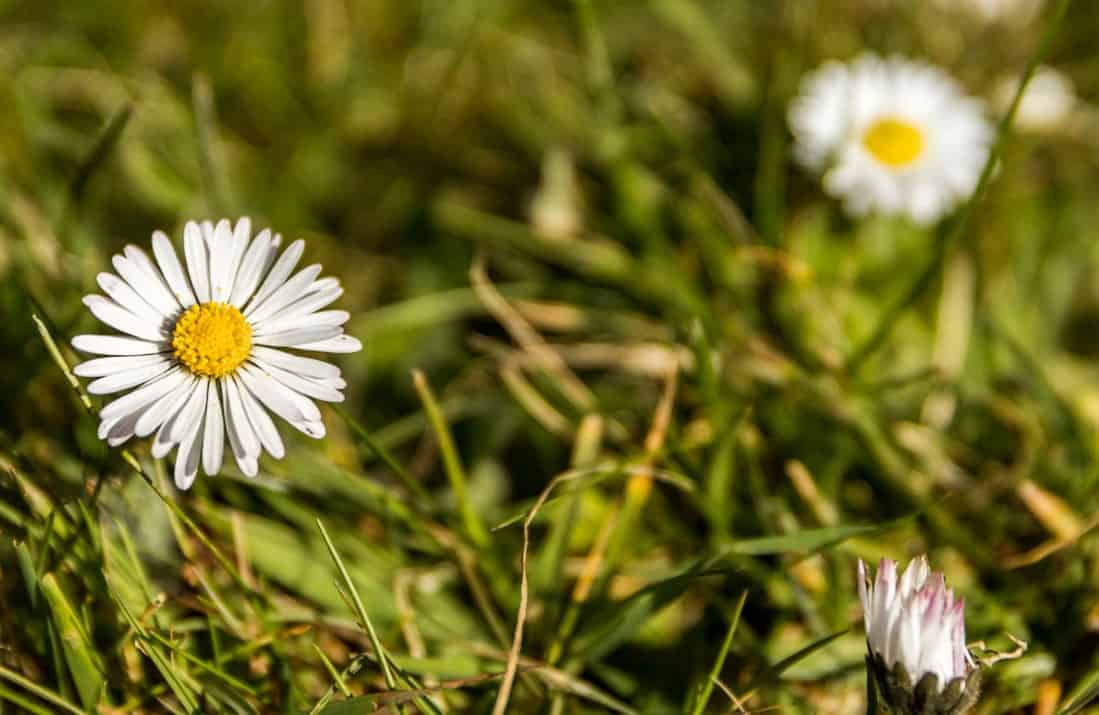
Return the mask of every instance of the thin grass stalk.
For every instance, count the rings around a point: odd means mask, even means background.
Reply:
[[[449,428],[443,416],[433,392],[423,372],[417,369],[412,372],[414,384],[434,433],[443,458],[445,470],[459,507],[465,532],[473,545],[480,549],[486,547],[489,543],[488,533],[473,505],[468,492],[466,474]]]
[[[695,702],[691,715],[703,715],[712,693],[715,682],[718,680],[734,637],[749,591],[744,590],[733,609],[728,630],[711,669]]]

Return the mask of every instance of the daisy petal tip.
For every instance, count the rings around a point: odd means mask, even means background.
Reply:
[[[169,441],[165,442],[155,441],[152,446],[150,451],[152,456],[157,459],[162,459],[169,454],[176,443]]]

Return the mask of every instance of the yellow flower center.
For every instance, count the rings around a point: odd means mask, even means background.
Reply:
[[[235,371],[249,356],[252,343],[252,328],[237,307],[217,302],[208,302],[191,306],[180,316],[173,330],[172,341],[175,356],[188,370],[196,375],[219,378]]]
[[[879,161],[892,168],[901,168],[915,161],[923,153],[925,140],[921,129],[905,121],[894,118],[883,118],[872,124],[862,137],[863,146]]]

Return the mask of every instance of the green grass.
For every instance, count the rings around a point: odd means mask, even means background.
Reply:
[[[986,24],[928,3],[849,1],[446,2],[86,3],[0,3],[0,460],[0,713],[324,713],[732,713],[732,692],[747,711],[863,714],[865,680],[854,561],[927,554],[967,601],[969,639],[1003,652],[1026,640],[1027,652],[989,668],[978,713],[1099,712],[1099,410],[1099,105],[1098,23],[1088,3],[1074,2],[1057,34],[1047,31],[1064,1],[1049,2],[1034,22]],[[96,324],[79,301],[125,243],[145,244],[156,227],[178,238],[184,221],[226,214],[307,239],[307,257],[341,279],[363,353],[337,357],[348,383],[346,403],[323,411],[330,435],[318,443],[283,430],[288,455],[249,480],[230,466],[181,494],[140,439],[114,451],[95,438],[97,405],[62,368],[78,360],[67,341]],[[928,58],[991,103],[998,81],[1024,73],[1048,34],[1046,61],[1073,79],[1081,102],[1057,130],[1005,132],[982,198],[932,230],[885,217],[852,222],[789,157],[784,110],[804,71],[866,49]]]

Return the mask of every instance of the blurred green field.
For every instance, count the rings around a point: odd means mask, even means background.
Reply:
[[[892,217],[852,221],[789,156],[786,104],[809,69],[868,50],[927,59],[950,73],[998,119],[1063,0],[992,20],[960,4],[880,0],[271,1],[251,3],[5,2],[0,4],[0,382],[0,713],[492,713],[520,609],[524,519],[554,478],[565,474],[530,524],[525,631],[508,713],[865,713],[864,645],[854,563],[927,554],[967,602],[969,639],[1006,653],[1025,640],[1027,652],[989,667],[978,714],[1099,712],[1099,575],[1099,90],[1098,17],[1092,2],[1073,2],[1043,61],[1073,82],[1076,102],[1055,124],[1024,123],[1005,136],[999,168],[963,231],[952,218],[929,230]],[[31,318],[36,312],[71,366],[71,335],[102,331],[80,301],[126,243],[145,246],[158,227],[179,241],[185,220],[241,216],[307,243],[306,258],[341,279],[362,353],[335,357],[348,383],[344,405],[323,409],[329,437],[316,443],[284,428],[289,453],[249,480],[232,466],[180,493],[143,439],[108,449]],[[356,598],[388,656],[377,658]],[[739,612],[725,661],[709,676]]]

